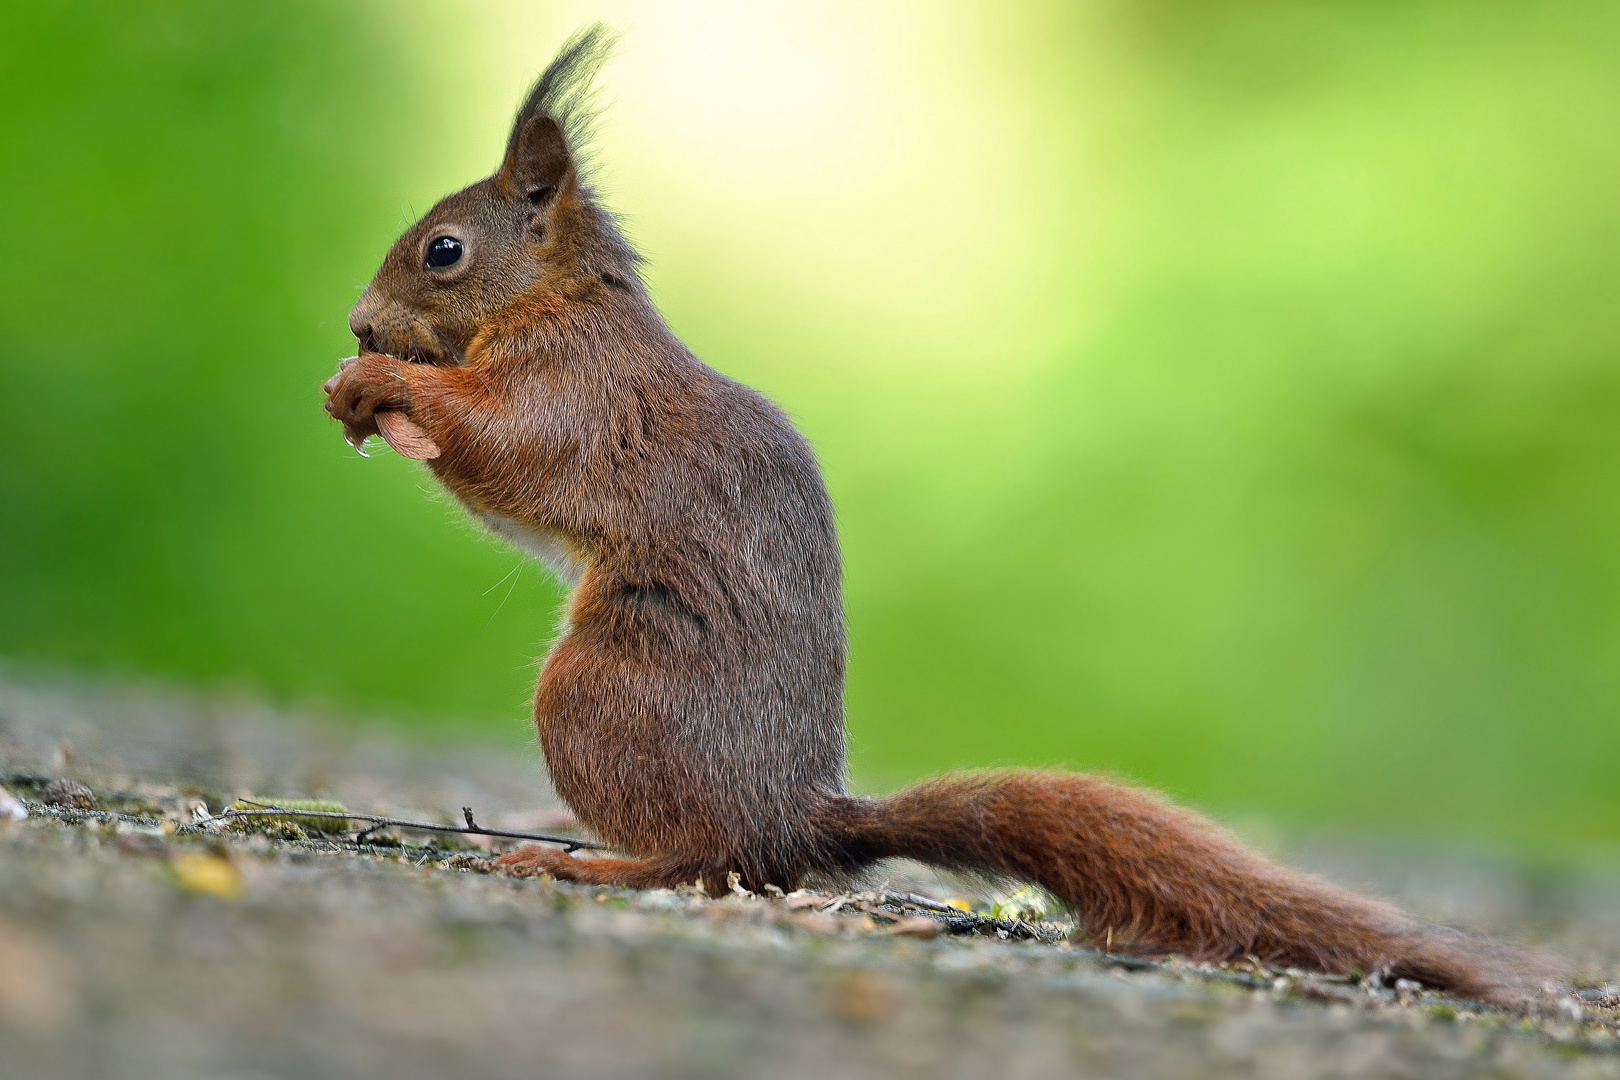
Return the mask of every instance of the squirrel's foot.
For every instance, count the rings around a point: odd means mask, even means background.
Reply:
[[[535,843],[529,843],[494,860],[494,869],[496,873],[514,877],[534,877],[547,873],[560,880],[579,880],[581,861],[556,849]]]
[[[495,872],[518,877],[531,877],[549,873],[554,879],[589,885],[605,885],[639,889],[672,887],[706,875],[705,864],[676,856],[641,860],[610,858],[581,859],[539,844],[526,844],[494,861]]]
[[[343,424],[345,437],[356,449],[361,449],[366,437],[378,433],[376,414],[383,411],[407,411],[410,405],[410,387],[405,374],[403,362],[377,353],[365,353],[343,361],[338,372],[322,388],[327,397],[325,407],[329,414]]]

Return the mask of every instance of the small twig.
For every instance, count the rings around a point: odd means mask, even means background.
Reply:
[[[198,827],[239,818],[264,817],[324,818],[330,820],[367,822],[372,824],[355,834],[357,843],[376,831],[393,827],[452,834],[477,835],[554,843],[562,845],[566,854],[580,849],[607,850],[606,846],[575,838],[524,832],[488,829],[475,826],[471,808],[463,808],[468,826],[452,826],[349,812],[302,810],[246,800],[242,800],[262,809],[247,810],[228,808],[219,814],[196,823]]]
[[[905,905],[909,905],[922,909],[947,914],[961,915],[967,914],[960,909],[936,900],[911,893],[899,893],[885,892],[883,896],[883,902]]]
[[[357,832],[353,841],[357,845],[363,845],[369,837],[380,830],[387,828],[388,824],[375,824]]]

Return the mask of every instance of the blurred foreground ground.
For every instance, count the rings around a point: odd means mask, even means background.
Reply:
[[[334,1078],[443,1076],[652,1077],[1188,1077],[1620,1077],[1619,1002],[1594,994],[1559,1017],[1531,1023],[1457,1002],[1257,971],[1200,972],[1182,965],[1134,971],[1084,949],[978,935],[902,936],[856,901],[835,914],[765,900],[717,899],[510,881],[440,867],[443,850],[374,851],[172,831],[199,797],[216,810],[228,796],[330,794],[356,810],[449,820],[470,804],[484,821],[539,827],[558,812],[537,755],[423,748],[352,729],[335,730],[245,702],[205,701],[159,690],[25,678],[0,672],[0,771],[32,802],[44,777],[72,776],[90,785],[107,814],[45,812],[0,828],[0,1077]],[[1504,859],[1318,844],[1289,852],[1290,859],[1440,918],[1574,956],[1591,984],[1620,983],[1620,860],[1531,874]],[[962,884],[920,878],[898,867],[888,885],[962,896]]]

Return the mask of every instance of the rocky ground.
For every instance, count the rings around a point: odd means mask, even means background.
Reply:
[[[993,894],[898,866],[865,893],[706,897],[688,891],[643,893],[490,877],[461,868],[477,856],[464,839],[395,831],[363,844],[270,824],[276,834],[196,825],[199,802],[215,813],[234,798],[331,795],[352,810],[452,823],[471,805],[483,824],[526,830],[566,827],[536,756],[484,748],[429,749],[240,702],[207,701],[156,690],[0,673],[0,779],[29,815],[0,825],[0,1077],[232,1078],[583,1077],[1620,1077],[1620,858],[1535,876],[1500,858],[1343,845],[1296,846],[1289,859],[1436,917],[1576,957],[1587,988],[1547,1016],[1527,1019],[1377,980],[1326,979],[1244,965],[1219,970],[1100,954],[1067,943],[1064,923],[992,905]],[[939,902],[955,899],[979,912],[969,916]]]

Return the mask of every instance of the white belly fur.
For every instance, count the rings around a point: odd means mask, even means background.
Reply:
[[[469,507],[470,512],[488,529],[514,547],[535,557],[571,588],[578,586],[585,569],[585,563],[580,553],[572,547],[561,533],[545,529],[538,529],[487,509]]]

